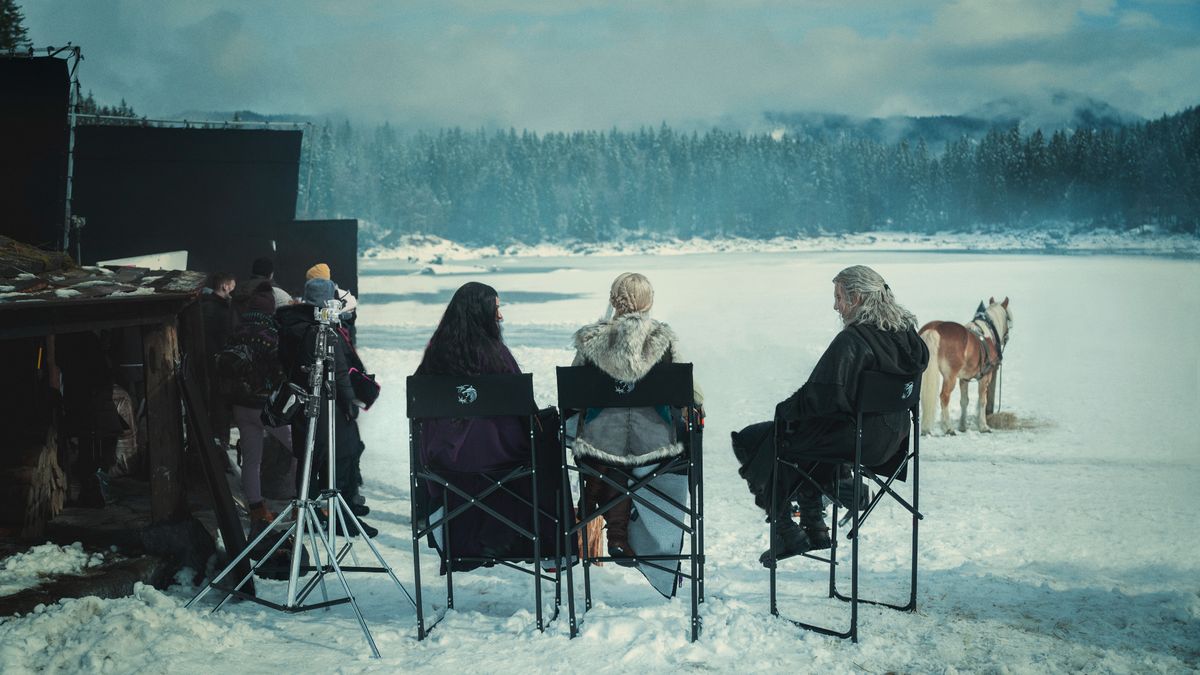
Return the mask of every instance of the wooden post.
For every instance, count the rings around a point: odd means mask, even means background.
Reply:
[[[172,522],[188,516],[184,478],[182,421],[178,374],[179,353],[176,321],[173,317],[164,323],[147,325],[142,327],[146,395],[147,439],[150,468],[152,523]]]
[[[225,473],[225,465],[220,450],[214,445],[206,398],[199,381],[203,370],[205,356],[202,331],[202,317],[199,302],[194,302],[181,312],[181,331],[182,349],[186,357],[186,363],[180,373],[180,384],[186,406],[190,447],[198,458],[213,499],[214,512],[227,553],[231,558],[244,549],[247,542]],[[250,571],[249,561],[242,561],[236,572],[239,579]],[[255,593],[252,580],[245,592]]]

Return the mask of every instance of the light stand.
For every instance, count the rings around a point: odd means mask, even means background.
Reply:
[[[335,333],[339,308],[336,301],[329,301],[324,308],[316,308],[317,332],[312,364],[308,369],[309,389],[304,401],[304,414],[308,419],[300,491],[269,525],[185,606],[190,607],[215,588],[226,594],[212,611],[217,612],[233,595],[280,611],[294,613],[348,603],[352,607],[374,658],[379,658],[380,654],[345,576],[344,572],[365,572],[386,573],[416,608],[415,602],[366,533],[336,486],[335,401],[336,395],[334,346],[339,338]],[[292,548],[285,604],[273,603],[240,590],[267,561],[291,538]],[[327,436],[327,488],[314,498],[309,497],[312,464],[319,417],[323,401]],[[348,523],[352,524],[372,552],[380,566],[344,566],[340,564],[354,544],[347,538],[339,552],[338,532],[349,532]],[[222,581],[270,535],[274,533],[276,525],[283,525],[285,529],[270,548],[234,586],[222,585]],[[330,574],[335,574],[345,593],[343,598],[329,599],[324,577]],[[312,591],[319,585],[323,601],[305,604]],[[328,528],[318,516],[317,509],[323,507],[329,519]],[[303,561],[305,542],[312,556],[312,564]],[[301,584],[301,574],[315,573]],[[288,522],[288,516],[294,514],[294,521]]]

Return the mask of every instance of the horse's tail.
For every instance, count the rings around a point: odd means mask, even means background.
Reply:
[[[929,354],[928,364],[922,376],[921,395],[921,425],[923,433],[932,433],[940,406],[939,397],[941,386],[939,368],[938,364],[939,360],[940,334],[935,325],[927,325],[922,328],[920,336],[927,346]]]

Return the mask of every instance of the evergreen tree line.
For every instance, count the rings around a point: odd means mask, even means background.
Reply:
[[[386,244],[405,233],[432,234],[471,244],[572,240],[601,241],[624,236],[699,237],[741,236],[754,238],[868,231],[932,231],[1029,227],[1052,221],[1084,228],[1131,228],[1153,225],[1170,232],[1197,232],[1200,225],[1200,106],[1178,114],[1117,129],[1021,133],[1017,128],[993,130],[977,140],[963,137],[934,152],[923,141],[886,144],[868,140],[743,134],[715,129],[703,134],[677,132],[666,126],[630,132],[531,133],[448,130],[404,135],[386,124],[362,132],[347,122],[323,125],[306,134],[298,212],[310,218],[356,217],[373,223],[361,232],[362,245]]]
[[[100,119],[86,120],[86,124],[101,125],[131,125],[140,124],[141,120],[133,108],[122,98],[119,105],[112,106],[97,103],[90,89],[86,97],[81,97],[77,100],[75,110],[78,115],[99,116]]]

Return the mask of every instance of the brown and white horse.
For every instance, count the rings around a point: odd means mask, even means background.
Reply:
[[[986,307],[981,301],[974,319],[966,324],[944,321],[931,321],[920,328],[920,335],[929,349],[930,358],[922,380],[921,404],[922,408],[922,434],[932,433],[935,410],[940,409],[940,427],[943,433],[952,434],[949,419],[949,400],[956,382],[960,389],[961,415],[957,430],[966,432],[969,382],[978,380],[977,413],[979,432],[990,432],[985,415],[990,382],[1001,365],[1003,354],[1013,323],[1008,297],[998,304],[992,297]]]

